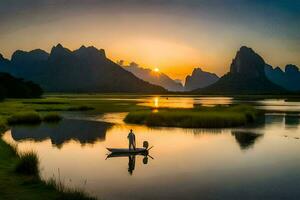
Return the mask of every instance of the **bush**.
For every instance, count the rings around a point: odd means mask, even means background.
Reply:
[[[39,170],[38,168],[39,164],[39,160],[37,154],[33,152],[27,152],[25,153],[19,154],[19,159],[16,166],[15,171],[18,173],[24,174],[26,175],[39,176]]]
[[[62,120],[62,116],[61,116],[57,113],[49,113],[47,114],[43,117],[43,121],[48,122],[57,122],[61,120]]]
[[[21,124],[33,124],[40,123],[42,120],[40,116],[37,112],[21,112],[23,113],[18,113],[11,116],[7,119],[8,124],[12,125]]]

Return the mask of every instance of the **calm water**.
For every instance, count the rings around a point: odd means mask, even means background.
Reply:
[[[100,116],[90,116],[74,119],[66,119],[57,124],[43,124],[36,126],[20,126],[14,127],[3,136],[6,141],[17,143],[20,151],[35,150],[41,159],[41,173],[43,178],[48,179],[53,176],[71,187],[79,187],[91,194],[107,200],[146,199],[243,199],[300,199],[300,119],[298,114],[276,113],[272,112],[266,115],[263,124],[255,127],[232,129],[213,129],[150,128],[143,126],[129,125],[121,122],[126,113],[107,114]],[[215,104],[229,104],[237,101],[230,98],[177,98],[157,98],[139,100],[141,104],[156,107],[187,107],[202,103],[209,106]],[[145,139],[154,146],[150,151],[150,156],[118,157],[107,158],[107,152],[106,147],[127,147],[128,145],[126,137],[130,128],[136,133],[139,147]],[[266,100],[262,101],[250,101],[256,105],[270,110],[291,111],[300,111],[300,103],[281,100]]]

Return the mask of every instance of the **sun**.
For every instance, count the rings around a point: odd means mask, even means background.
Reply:
[[[159,68],[154,68],[154,69],[155,72],[159,72],[160,71]]]

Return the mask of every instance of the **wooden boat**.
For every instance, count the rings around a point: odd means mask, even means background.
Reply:
[[[142,148],[137,148],[134,150],[135,149],[123,148],[107,148],[107,150],[113,153],[117,153],[122,154],[122,153],[127,154],[131,154],[144,153],[148,151],[148,149],[144,147]]]

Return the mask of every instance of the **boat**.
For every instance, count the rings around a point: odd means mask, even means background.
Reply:
[[[144,147],[142,148],[131,149],[127,148],[108,148],[106,149],[112,153],[120,153],[129,154],[127,153],[131,154],[130,153],[134,154],[139,153],[144,153],[148,151],[148,149]]]
[[[149,148],[148,147],[149,145],[147,141],[144,141],[143,143],[143,147],[141,148],[130,149],[128,148],[105,148],[109,151],[114,154],[143,154],[148,153],[148,152],[153,146]]]

